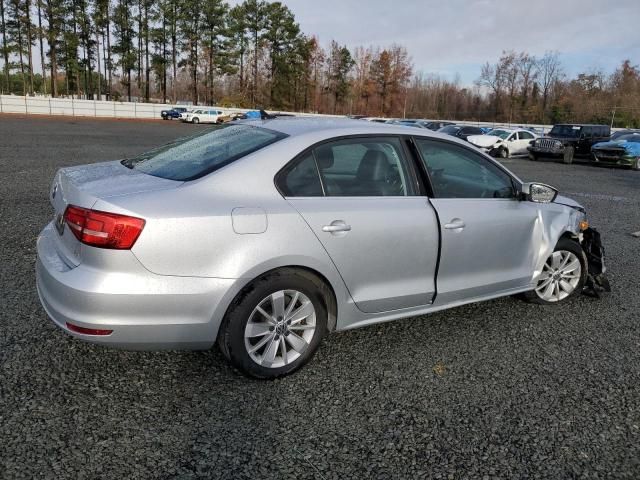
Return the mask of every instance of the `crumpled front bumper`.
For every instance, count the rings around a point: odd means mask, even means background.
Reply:
[[[584,293],[594,296],[599,298],[602,293],[612,291],[606,273],[607,269],[605,263],[605,251],[600,234],[595,228],[589,227],[582,232],[581,237],[581,245],[587,258],[588,270],[587,280],[584,287]]]

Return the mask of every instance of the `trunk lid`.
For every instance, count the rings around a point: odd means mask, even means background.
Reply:
[[[74,205],[89,209],[100,199],[166,189],[174,188],[184,183],[152,176],[139,171],[127,168],[118,161],[62,168],[56,173],[50,193],[50,200],[54,210],[54,225],[57,231],[55,243],[57,251],[70,268],[81,264],[82,245],[65,224],[63,216],[68,205]]]

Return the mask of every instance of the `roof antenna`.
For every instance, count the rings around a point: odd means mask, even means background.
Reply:
[[[261,120],[274,119],[277,117],[268,113],[265,110],[261,109],[258,111],[260,112]]]

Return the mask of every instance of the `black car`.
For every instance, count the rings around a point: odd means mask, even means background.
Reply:
[[[608,141],[610,137],[610,127],[606,125],[580,124],[556,124],[545,137],[539,138],[533,141],[527,148],[530,160],[537,160],[538,157],[562,157],[564,163],[569,164],[573,162],[574,156],[578,155],[587,156],[591,155],[591,147],[595,144],[601,142]]]
[[[426,128],[433,131],[436,131],[444,127],[456,124],[452,122],[442,121],[421,121],[420,123]]]
[[[180,118],[180,114],[186,112],[188,108],[182,107],[176,107],[169,110],[162,110],[161,112],[161,116],[163,120],[167,120]]]
[[[449,125],[436,130],[440,133],[444,133],[465,140],[470,136],[475,135],[483,135],[484,133],[479,127],[459,125]]]

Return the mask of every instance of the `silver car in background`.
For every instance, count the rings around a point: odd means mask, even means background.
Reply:
[[[49,195],[56,214],[37,239],[37,289],[46,312],[61,329],[84,340],[129,349],[207,349],[217,342],[225,356],[244,373],[264,379],[288,374],[308,362],[326,333],[437,311],[464,304],[515,294],[542,304],[559,303],[581,291],[587,275],[587,260],[579,242],[586,224],[584,208],[547,185],[524,183],[502,166],[467,143],[428,130],[343,119],[290,119],[252,120],[216,127],[132,159],[59,169]]]

